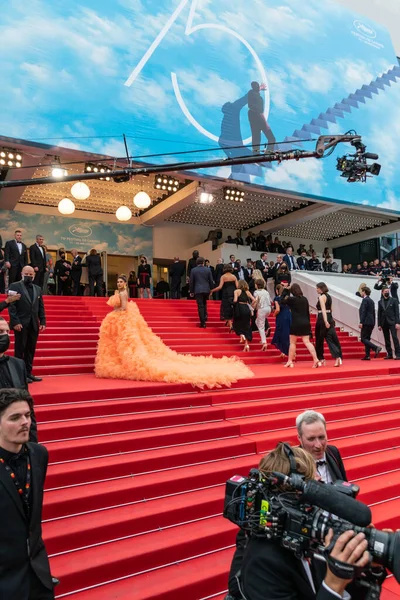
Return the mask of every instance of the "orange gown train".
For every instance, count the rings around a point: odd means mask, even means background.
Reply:
[[[255,376],[247,366],[236,357],[213,358],[212,356],[195,356],[188,354],[180,354],[167,347],[148,325],[134,302],[127,302],[127,310],[115,310],[107,315],[101,325],[95,365],[95,373],[97,377],[145,381],[179,383],[189,383],[200,388],[228,386],[240,379],[251,378]],[[115,294],[106,303],[117,309],[120,305],[120,294]]]

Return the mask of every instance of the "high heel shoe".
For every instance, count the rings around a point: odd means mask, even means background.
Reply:
[[[321,366],[326,366],[326,361],[325,359],[321,359],[319,362],[321,363]]]
[[[321,361],[317,360],[317,361],[313,363],[313,367],[311,368],[318,368],[322,367],[322,365]]]
[[[292,368],[294,367],[294,363],[293,362],[289,362],[289,361],[283,366],[286,368]]]
[[[249,344],[246,342],[243,349],[244,352],[249,352],[250,348]]]
[[[261,351],[267,351],[268,346],[266,345],[268,344],[263,344],[261,348]]]
[[[343,363],[342,358],[337,358],[335,363],[334,366],[335,367],[340,367]]]
[[[241,335],[240,336],[240,343],[244,344],[246,343],[246,339],[245,336]]]

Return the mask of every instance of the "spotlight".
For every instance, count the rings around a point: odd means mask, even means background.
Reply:
[[[92,172],[97,173],[102,173],[106,174],[112,172],[112,170],[108,165],[97,163],[86,163],[85,166],[85,172],[92,173]],[[99,180],[103,180],[110,181],[111,177],[106,175],[105,177],[99,177]]]
[[[22,155],[14,152],[16,151],[12,149],[2,148],[0,151],[0,168],[22,168]]]
[[[227,200],[232,200],[238,202],[244,202],[245,192],[236,188],[233,188],[227,187],[225,188],[224,189],[224,198]]]
[[[181,182],[173,178],[173,177],[161,175],[155,175],[154,184],[155,189],[159,190],[163,190],[165,192],[164,196],[168,194],[174,193],[187,184],[187,182]]]
[[[214,198],[213,194],[209,193],[205,191],[201,191],[199,195],[199,202],[203,204],[210,204],[213,202]]]
[[[57,178],[61,178],[67,175],[68,175],[68,171],[65,169],[64,169],[59,165],[52,167],[52,177]]]

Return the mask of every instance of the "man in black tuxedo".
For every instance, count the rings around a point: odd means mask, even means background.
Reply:
[[[43,494],[48,461],[48,452],[45,447],[28,441],[31,422],[32,398],[26,390],[11,388],[0,390],[0,577],[0,598],[6,600],[54,600],[53,583],[47,554],[42,537],[42,516]]]
[[[346,471],[339,451],[337,447],[332,445],[328,445],[328,440],[326,428],[326,420],[322,414],[312,410],[307,410],[296,417],[296,425],[298,437],[301,447],[309,453],[315,459],[318,475],[324,483],[332,483],[337,480],[347,481]]]
[[[308,260],[307,258],[307,254],[306,250],[302,249],[301,254],[297,260],[297,264],[300,270],[309,270]]]
[[[395,360],[400,360],[400,346],[397,334],[397,330],[400,328],[399,307],[399,301],[389,296],[391,295],[388,287],[384,286],[382,290],[381,298],[378,303],[378,330],[383,331],[387,355],[384,360],[393,358],[393,354],[390,337],[392,337],[395,355]]]
[[[245,279],[248,284],[251,281],[254,270],[254,266],[253,262],[251,258],[248,258],[246,264],[247,265],[243,268],[244,274]]]
[[[365,347],[365,355],[361,360],[365,361],[370,360],[370,354],[371,348],[375,353],[375,358],[378,356],[382,349],[371,342],[371,338],[372,332],[375,326],[375,302],[370,298],[371,290],[367,286],[361,289],[361,293],[362,301],[359,310],[359,327],[361,330],[361,341]]]
[[[190,292],[195,298],[197,303],[200,322],[200,328],[206,328],[207,314],[207,301],[209,297],[211,289],[214,287],[214,283],[210,269],[204,266],[205,259],[202,257],[198,257],[196,263],[196,267],[191,271],[190,280]]]
[[[260,270],[262,274],[265,281],[267,282],[269,276],[271,276],[270,269],[268,261],[268,255],[265,251],[260,254],[260,259],[256,261],[255,266],[256,269]]]
[[[187,275],[188,280],[190,278],[191,270],[196,267],[196,262],[199,256],[199,252],[198,250],[194,250],[192,253],[192,258],[188,260]]]
[[[22,294],[20,300],[14,303],[9,305],[10,325],[14,330],[15,340],[15,357],[19,358],[24,360],[26,366],[28,383],[42,380],[32,374],[32,367],[39,331],[45,331],[46,320],[41,289],[33,283],[35,273],[32,267],[26,265],[22,270],[22,281],[10,285],[10,289]]]
[[[83,259],[80,257],[77,249],[72,249],[71,254],[73,259],[71,265],[71,277],[73,289],[73,296],[80,296],[80,282],[82,274],[82,268],[81,264]]]
[[[28,386],[27,376],[25,364],[23,360],[10,356],[5,354],[9,348],[10,344],[10,330],[7,321],[2,317],[0,317],[0,388],[19,388],[27,390]],[[38,443],[36,418],[33,408],[31,416],[32,421],[29,440]]]
[[[35,244],[31,245],[29,250],[30,260],[30,264],[33,268],[35,272],[35,276],[34,283],[42,289],[43,287],[44,277],[46,270],[46,253],[44,247],[43,248],[44,239],[42,235],[37,235]]]
[[[284,262],[287,264],[289,271],[299,270],[299,267],[297,263],[297,260],[293,254],[293,249],[290,245],[286,250],[286,254],[283,257]]]
[[[171,299],[181,299],[181,288],[182,278],[185,272],[185,268],[184,263],[180,262],[179,257],[175,257],[174,262],[170,265],[169,269],[170,283],[170,287]]]
[[[22,268],[28,264],[27,247],[22,241],[22,231],[18,229],[15,232],[15,236],[13,240],[6,242],[4,251],[5,265],[9,271],[9,284],[13,283],[20,280]]]

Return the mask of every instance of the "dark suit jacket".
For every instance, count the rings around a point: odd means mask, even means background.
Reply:
[[[33,299],[32,301],[26,287],[23,282],[17,282],[10,285],[10,290],[14,290],[21,294],[21,299],[8,306],[10,318],[10,327],[13,328],[18,324],[22,324],[24,328],[31,324],[34,331],[38,331],[39,325],[46,325],[45,313],[42,295],[42,291],[39,286],[33,284]]]
[[[214,275],[215,282],[216,286],[218,286],[220,282],[220,280],[223,274],[224,266],[223,264],[218,263],[215,268]]]
[[[271,270],[270,270],[268,262],[267,261],[264,267],[264,265],[263,261],[260,259],[256,261],[255,265],[255,269],[256,269],[260,270],[263,275],[264,279],[267,280],[269,276],[270,278],[271,276]],[[269,270],[265,272],[264,273],[264,269],[266,268]]]
[[[41,525],[42,515],[43,493],[48,461],[48,450],[43,446],[29,442],[27,445],[30,453],[32,485],[30,519],[25,514],[22,503],[14,483],[4,467],[0,463],[0,599],[29,600],[29,568],[31,567],[46,588],[53,589],[49,563],[47,553],[42,538],[42,529]]]
[[[381,297],[378,303],[378,327],[387,326],[391,326],[400,323],[399,314],[399,303],[395,298],[390,297],[386,309],[385,306],[386,302],[384,302]]]
[[[301,256],[297,258],[297,263],[300,270],[308,270],[309,267],[307,258],[304,258]]]
[[[171,282],[176,282],[176,283],[180,281],[185,272],[185,267],[183,263],[179,262],[174,262],[169,268],[169,273],[171,280]]]
[[[82,272],[82,268],[81,264],[82,262],[82,258],[78,255],[72,260],[71,267],[71,278],[76,281],[79,281],[81,277]]]
[[[214,286],[214,283],[210,269],[204,266],[199,265],[192,270],[190,276],[190,292],[196,294],[205,293],[209,293]]]
[[[29,250],[30,258],[30,263],[33,268],[37,267],[39,270],[39,272],[44,272],[46,268],[46,254],[43,248],[43,255],[36,243],[31,245]]]
[[[390,293],[392,297],[398,301],[398,287],[399,287],[398,283],[394,282],[392,282],[390,286]],[[374,289],[378,290],[382,290],[384,283],[381,281],[374,285]]]
[[[68,277],[71,275],[72,267],[70,262],[66,260],[61,260],[61,259],[56,261],[55,266],[54,274],[58,277]]]
[[[376,318],[375,313],[375,304],[373,300],[369,296],[365,296],[362,300],[359,310],[359,320],[360,324],[374,327]]]
[[[11,266],[20,266],[21,268],[28,264],[27,247],[23,242],[22,245],[22,252],[20,255],[16,240],[6,241],[4,254],[6,262],[10,262]]]
[[[248,268],[244,267],[243,270],[246,282],[249,283],[252,278],[252,275],[254,271],[254,269],[253,267],[250,271]]]
[[[86,257],[86,262],[85,260],[86,265],[88,268],[88,272],[89,276],[94,276],[103,274],[103,270],[101,264],[101,258],[99,254],[91,256],[92,255],[90,255]]]
[[[0,312],[1,312],[7,308],[8,308],[9,304],[5,301],[1,301],[0,304]]]
[[[331,445],[327,445],[326,452],[326,459],[328,466],[329,471],[333,481],[340,479],[347,482],[347,476],[343,461],[338,448]]]

